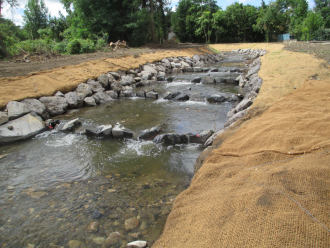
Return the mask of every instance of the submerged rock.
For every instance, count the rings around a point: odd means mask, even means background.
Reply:
[[[179,134],[169,133],[167,134],[163,134],[156,136],[154,140],[153,141],[157,143],[161,143],[162,142],[168,144],[179,144],[188,143],[188,139],[187,135],[183,134]]]
[[[118,232],[114,232],[110,234],[106,240],[105,243],[108,246],[113,245],[120,242],[124,237]]]
[[[146,241],[142,241],[138,240],[139,241],[134,241],[127,244],[127,248],[144,248],[149,246]]]
[[[71,132],[75,130],[79,127],[80,127],[82,123],[81,120],[80,121],[78,117],[77,119],[75,119],[63,124],[61,123],[59,127],[58,128],[59,131],[66,132]]]
[[[133,230],[138,227],[139,223],[139,222],[140,221],[135,218],[129,218],[131,219],[126,219],[125,222],[125,229],[126,231]]]
[[[100,137],[112,137],[112,125],[102,125],[100,126],[99,126],[94,129],[86,129],[85,134],[89,136]]]
[[[46,126],[45,125],[40,117],[33,113],[29,113],[29,114],[9,122],[0,126],[0,144],[4,144],[12,142],[24,140],[32,137],[46,130]],[[7,129],[11,126],[12,130]]]
[[[219,94],[214,94],[212,95],[207,97],[207,101],[211,103],[223,102],[227,101],[227,97],[226,99],[225,95]]]

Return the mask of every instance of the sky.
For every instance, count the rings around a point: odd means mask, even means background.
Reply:
[[[9,5],[5,2],[4,7],[2,11],[3,16],[6,18],[13,20],[16,25],[23,26],[24,24],[23,18],[25,6],[27,4],[28,0],[17,0],[20,5],[12,14],[10,10],[9,9]],[[57,11],[61,11],[65,16],[67,14],[65,10],[59,0],[44,0],[47,7],[48,7],[50,15],[53,16],[59,16]],[[256,6],[260,6],[261,4],[261,0],[220,0],[222,1],[217,1],[218,6],[219,6],[224,10],[225,10],[227,6],[237,1],[244,4],[248,4]],[[172,0],[171,2],[171,6],[174,10],[175,8],[179,1],[177,0]],[[314,0],[308,0],[310,9],[314,6]],[[267,4],[271,1],[269,0],[265,0],[266,4]]]

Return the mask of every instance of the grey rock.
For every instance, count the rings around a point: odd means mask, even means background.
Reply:
[[[191,98],[190,97],[189,95],[185,93],[181,93],[181,94],[175,97],[174,99],[178,101],[187,101]]]
[[[158,99],[158,93],[153,91],[150,91],[146,93],[146,98],[157,99]]]
[[[206,100],[207,96],[205,93],[195,93],[191,95],[190,96],[190,101],[203,102]]]
[[[182,69],[191,68],[191,66],[187,63],[183,61],[179,62],[181,63],[181,67]]]
[[[8,122],[9,121],[8,114],[5,112],[0,112],[0,125],[1,125]]]
[[[199,67],[193,67],[193,71],[196,72],[203,72],[203,68]]]
[[[127,248],[142,248],[149,247],[148,243],[146,241],[138,240],[139,241],[134,241],[127,244]]]
[[[151,78],[153,75],[151,72],[147,71],[142,71],[141,74],[141,80],[147,80],[151,79]]]
[[[55,94],[55,96],[64,97],[64,95],[61,91],[57,91]]]
[[[61,123],[58,128],[59,131],[66,132],[72,132],[82,125],[82,123],[80,119],[78,118],[73,120],[72,120],[66,123]]]
[[[84,104],[87,106],[96,106],[97,104],[94,98],[95,97],[86,97],[84,100]]]
[[[82,99],[84,99],[84,98],[92,95],[93,94],[92,87],[89,85],[84,83],[80,83],[82,84],[79,84],[75,91],[76,91],[78,97]]]
[[[100,137],[107,137],[111,138],[112,136],[112,129],[113,129],[112,125],[101,125],[94,129],[86,129],[85,134],[89,136]]]
[[[108,72],[108,74],[110,74],[115,80],[119,80],[121,76],[117,73],[115,72]]]
[[[193,72],[194,70],[194,68],[190,67],[189,68],[185,68],[184,71],[185,72]]]
[[[197,143],[204,144],[207,140],[213,133],[213,131],[211,130],[205,130],[201,132],[196,135],[191,135],[190,138],[190,143]]]
[[[124,225],[125,225],[125,229],[126,231],[133,230],[137,228],[139,224],[139,220],[138,220],[135,218],[129,218],[131,219],[126,219]]]
[[[187,135],[183,134],[179,134],[170,133],[166,134],[161,134],[155,137],[155,139],[153,141],[157,143],[175,144],[177,144],[188,143],[188,139]]]
[[[96,103],[104,103],[109,102],[115,100],[113,99],[109,96],[103,92],[98,92],[94,94],[93,97],[95,99]]]
[[[141,77],[134,77],[135,82],[139,82],[143,79]]]
[[[49,118],[49,114],[48,114],[46,106],[38,100],[36,99],[25,99],[21,102],[24,103],[29,108],[30,112],[34,112],[38,115],[40,116],[45,120]]]
[[[24,116],[9,122],[0,126],[0,144],[5,144],[17,141],[25,140],[26,139],[31,138],[37,134],[41,133],[47,129],[45,125],[40,117],[33,113],[28,113],[30,114],[24,115]],[[7,129],[10,125],[14,128],[11,130]]]
[[[213,77],[205,77],[200,81],[204,84],[214,84],[215,82]]]
[[[208,71],[211,72],[218,72],[218,69],[216,68],[212,68]]]
[[[104,93],[113,99],[118,99],[118,93],[116,91],[112,90],[108,91],[107,91]]]
[[[77,93],[75,92],[70,92],[65,94],[65,98],[68,104],[68,107],[71,108],[78,108],[83,106],[83,98],[78,97]]]
[[[8,111],[8,116],[9,120],[12,120],[20,117],[30,112],[30,110],[27,105],[21,102],[13,101],[11,101],[6,104],[6,107]]]
[[[118,70],[117,71],[117,75],[118,73],[121,77],[122,76],[126,75],[126,71],[120,69]]]
[[[124,90],[120,92],[120,97],[135,97],[136,94],[135,94],[133,90]]]
[[[146,94],[144,90],[141,90],[137,92],[136,95],[138,97],[146,98]]]
[[[151,76],[156,76],[157,74],[157,70],[148,65],[144,65],[143,68],[144,71],[147,71],[151,73],[153,75]]]
[[[213,144],[213,142],[218,135],[222,134],[225,130],[226,129],[222,129],[218,131],[211,135],[204,144],[205,146],[209,146]]]
[[[172,69],[173,68],[181,68],[181,63],[179,63],[171,62]]]
[[[99,76],[97,81],[101,84],[103,88],[108,89],[109,87],[109,78],[108,74],[103,74]]]
[[[181,73],[182,73],[182,70],[179,68],[173,68],[172,71],[172,73],[176,74]]]
[[[191,82],[194,83],[200,83],[202,79],[199,77],[194,78]]]
[[[118,93],[119,92],[122,90],[122,84],[119,82],[115,82],[111,84],[111,90],[112,90]]]
[[[129,129],[126,128],[120,124],[118,124],[114,126],[112,130],[112,134],[114,138],[119,138],[117,139],[124,138],[133,138],[134,134],[134,132]]]
[[[158,126],[154,127],[153,127],[149,129],[144,129],[146,130],[141,131],[138,137],[141,140],[149,140],[154,137],[158,134],[162,132],[162,129]]]
[[[157,77],[157,81],[165,81],[165,75],[158,75]]]
[[[252,67],[248,72],[246,76],[247,80],[248,79],[254,74],[257,74],[260,69],[260,65],[255,65],[257,66]]]
[[[207,97],[207,101],[211,103],[216,103],[223,102],[227,101],[227,99],[225,95],[219,94],[214,94],[212,95],[211,95]]]
[[[101,92],[105,91],[105,90],[100,83],[90,79],[88,81],[87,79],[87,84],[91,86],[92,88],[93,93]]]
[[[244,110],[239,112],[235,114],[224,124],[224,128],[227,128],[228,127],[239,119],[243,118],[247,113],[248,111],[248,109],[246,109]]]
[[[166,66],[164,67],[169,67],[170,69],[171,66],[170,61],[167,59],[162,59],[161,62]]]
[[[236,114],[236,112],[235,108],[233,108],[227,113],[227,117],[230,118]]]
[[[195,64],[196,67],[201,67],[202,69],[205,65],[206,64],[202,61],[200,61]]]
[[[111,248],[111,246],[121,242],[121,240],[125,237],[123,236],[118,232],[114,232],[110,234],[106,240],[105,243],[106,246],[110,246]]]
[[[173,82],[174,81],[176,77],[172,76],[170,77],[169,77],[165,80],[168,82]]]
[[[137,74],[137,72],[132,69],[130,69],[127,71],[127,75],[132,75],[136,76]]]
[[[251,99],[244,99],[235,107],[236,113],[237,113],[251,106],[253,102]]]
[[[180,95],[182,93],[178,92],[166,92],[163,97],[165,99],[172,99]]]
[[[200,61],[200,59],[201,59],[199,55],[193,55],[193,60],[197,61],[196,62]]]
[[[46,106],[47,110],[51,117],[52,116],[60,115],[64,113],[65,113],[68,107],[68,103],[66,99],[62,97],[53,96],[49,97],[42,97],[38,100]]]
[[[128,86],[136,82],[134,81],[133,77],[129,76],[121,76],[121,81],[119,82],[123,85],[121,86]]]

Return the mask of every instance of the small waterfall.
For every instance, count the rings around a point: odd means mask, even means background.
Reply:
[[[153,140],[154,143],[161,143],[165,135],[166,134],[159,134],[161,135],[157,135]]]

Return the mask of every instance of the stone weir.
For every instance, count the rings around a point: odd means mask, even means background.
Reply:
[[[65,94],[58,92],[53,96],[45,96],[38,99],[25,99],[19,102],[15,101],[8,102],[4,111],[0,112],[0,145],[28,139],[44,131],[55,128],[60,131],[67,132],[75,132],[82,123],[78,118],[65,123],[61,123],[50,118],[84,106],[93,106],[127,97],[137,97],[158,99],[158,93],[153,90],[146,92],[142,89],[135,93],[134,88],[145,86],[164,81],[173,81],[175,77],[165,77],[171,74],[186,72],[212,72],[218,69],[207,68],[206,66],[224,60],[225,54],[206,54],[204,55],[194,55],[192,58],[188,57],[166,58],[152,64],[146,64],[137,69],[131,69],[127,71],[108,72],[99,76],[97,80],[88,79],[86,83],[82,83],[73,91]],[[143,131],[138,135],[138,139],[153,140],[157,142],[172,143],[186,143],[190,142],[211,145],[215,137],[240,118],[244,116],[259,91],[262,81],[257,75],[261,63],[258,57],[265,54],[264,50],[244,49],[246,50],[233,50],[231,54],[239,53],[246,55],[248,61],[252,61],[249,66],[249,70],[235,79],[227,79],[213,78],[207,81],[196,78],[191,82],[200,83],[236,83],[244,89],[245,96],[226,96],[222,94],[216,94],[208,96],[207,100],[213,102],[236,101],[238,105],[228,113],[229,119],[224,128],[212,135],[213,131],[206,130],[198,134],[158,134],[162,132],[162,127],[154,127]],[[79,130],[79,133],[99,137],[122,138],[132,138],[136,135],[131,131],[118,123],[114,125],[102,125],[91,129]],[[163,98],[171,100],[186,101],[190,99],[190,95],[185,92],[167,92]]]

